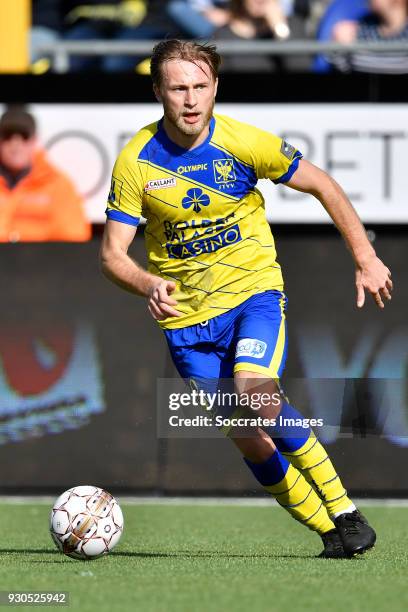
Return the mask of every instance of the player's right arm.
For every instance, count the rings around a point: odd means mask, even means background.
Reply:
[[[161,320],[171,316],[180,316],[181,313],[174,308],[178,303],[170,296],[176,287],[174,282],[165,280],[146,271],[133,260],[128,254],[128,249],[135,236],[137,227],[108,219],[105,228],[100,253],[100,261],[102,271],[106,277],[124,290],[146,298],[148,302],[148,308],[154,319]]]

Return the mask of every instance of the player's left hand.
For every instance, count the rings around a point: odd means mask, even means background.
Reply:
[[[358,266],[356,272],[357,304],[359,308],[363,307],[365,300],[365,291],[370,292],[374,300],[379,308],[384,308],[384,304],[383,300],[391,301],[391,292],[393,289],[393,284],[391,278],[391,272],[383,263],[379,258],[375,255],[363,264]]]

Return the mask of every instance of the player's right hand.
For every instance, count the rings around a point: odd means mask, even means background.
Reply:
[[[170,294],[176,289],[176,285],[174,282],[161,279],[158,283],[154,285],[150,291],[148,299],[148,309],[155,320],[162,320],[173,316],[177,317],[183,314],[172,307],[177,305],[177,301],[170,297]]]

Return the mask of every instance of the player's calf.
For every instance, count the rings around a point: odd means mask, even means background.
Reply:
[[[258,429],[254,429],[252,438],[232,438],[237,447],[244,453],[244,459],[248,467],[258,481],[292,517],[320,535],[336,528],[328,515],[322,501],[312,487],[297,469],[293,467],[285,457],[273,445],[271,440],[269,444],[265,438],[265,433]],[[270,455],[265,459],[264,453]]]

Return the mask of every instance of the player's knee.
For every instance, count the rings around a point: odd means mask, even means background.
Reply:
[[[258,429],[248,438],[232,438],[235,444],[246,458],[255,463],[262,463],[271,457],[276,448],[271,438],[262,430]]]
[[[242,405],[247,407],[247,412],[254,412],[258,415],[273,418],[279,413],[282,398],[279,385],[278,379],[266,378],[251,372],[242,372],[240,371],[235,373],[235,389],[239,396]]]

